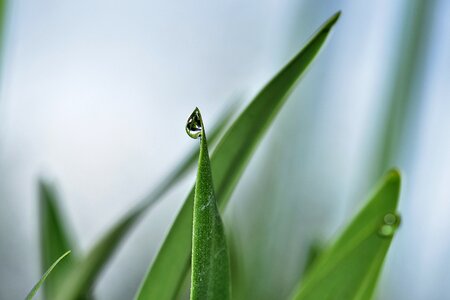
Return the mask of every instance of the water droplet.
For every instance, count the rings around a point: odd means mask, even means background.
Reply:
[[[200,136],[201,136],[202,130],[202,121],[199,109],[195,107],[195,109],[190,116],[187,121],[186,128],[186,132],[191,138],[196,139]]]
[[[387,213],[383,218],[383,222],[378,231],[378,234],[383,237],[392,237],[400,224],[400,217],[398,214],[392,213]]]

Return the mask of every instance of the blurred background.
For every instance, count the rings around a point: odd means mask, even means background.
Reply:
[[[378,299],[450,299],[450,105],[450,0],[344,1],[306,0],[214,1],[109,1],[15,0],[6,2],[3,21],[0,103],[0,299],[22,299],[40,275],[39,256],[37,181],[41,176],[55,182],[63,202],[66,219],[81,248],[86,251],[108,227],[171,171],[194,145],[184,132],[185,121],[196,105],[201,109],[207,126],[212,126],[226,108],[238,100],[243,108],[267,81],[302,47],[317,27],[335,11],[342,10],[343,14],[331,38],[284,107],[250,163],[226,211],[225,219],[239,272],[239,284],[232,287],[237,299],[281,299],[288,296],[300,278],[311,243],[323,244],[330,240],[358,209],[381,174],[390,166],[399,166],[405,177],[400,205],[402,224],[387,257],[378,294]],[[133,231],[104,273],[95,293],[98,299],[131,299],[194,180],[193,173],[156,205]]]

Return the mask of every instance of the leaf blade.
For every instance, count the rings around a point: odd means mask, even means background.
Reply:
[[[47,278],[54,269],[61,261],[63,259],[68,255],[69,255],[71,251],[70,250],[66,252],[55,261],[43,275],[39,281],[34,286],[26,297],[25,299],[27,300],[31,300],[33,298]]]
[[[211,158],[214,185],[216,189],[216,195],[220,210],[225,207],[235,186],[258,142],[285,101],[294,85],[318,53],[340,15],[340,11],[327,20],[305,46],[261,91],[225,134],[214,151]],[[136,296],[137,300],[152,299],[173,299],[177,293],[189,264],[192,228],[188,225],[192,223],[192,215],[194,191],[192,190],[184,203],[143,282]]]
[[[92,288],[101,272],[112,257],[122,241],[127,234],[140,219],[143,214],[149,209],[176,183],[185,175],[196,162],[199,150],[195,149],[167,176],[157,188],[126,214],[105,233],[82,260],[75,265],[62,284],[62,288],[59,289],[55,299],[67,300],[71,300],[79,299],[84,293]],[[235,110],[235,106],[233,104],[221,117],[217,122],[212,131],[211,140],[216,140],[227,124]]]
[[[40,225],[41,266],[43,273],[64,253],[70,249],[75,249],[71,235],[66,226],[62,212],[59,207],[59,199],[53,186],[41,179],[38,184],[39,193]],[[58,269],[54,270],[51,278],[46,281],[43,289],[47,298],[52,299],[56,293],[57,288],[64,279],[65,275],[74,263],[74,256],[71,255],[61,262]]]
[[[295,294],[294,299],[299,300],[306,300],[335,298],[340,299],[370,299],[373,294],[378,277],[386,255],[392,240],[392,236],[388,237],[380,236],[379,230],[383,223],[383,218],[388,214],[395,213],[398,205],[401,183],[401,175],[393,169],[381,181],[376,191],[361,211],[355,217],[336,241],[321,256],[308,273],[304,281]]]
[[[211,299],[216,299],[225,300],[230,298],[230,276],[229,257],[223,225],[216,202],[206,136],[200,112],[196,109],[198,113],[202,127],[200,141],[200,148],[197,177],[195,189],[193,216],[192,255],[191,293],[190,300]]]

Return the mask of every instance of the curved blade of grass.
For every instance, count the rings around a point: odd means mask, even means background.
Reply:
[[[195,163],[197,159],[199,151],[195,148],[179,165],[152,193],[141,201],[136,207],[131,210],[115,224],[103,236],[80,262],[76,264],[65,278],[61,288],[59,289],[55,299],[68,300],[73,300],[78,299],[93,287],[99,275],[111,258],[127,234],[145,212],[151,207],[176,183],[186,174]],[[233,104],[221,117],[212,131],[211,140],[216,140],[227,124],[235,110],[235,106]]]
[[[247,163],[260,140],[289,95],[295,84],[313,60],[326,40],[333,26],[338,20],[340,13],[336,13],[324,23],[301,51],[268,83],[233,124],[220,141],[211,158],[214,184],[216,191],[216,198],[221,209],[225,207]],[[142,284],[136,296],[138,300],[151,299],[156,299],[160,300],[171,299],[175,297],[188,269],[191,251],[192,215],[194,192],[192,189],[173,224],[154,262]]]
[[[333,299],[371,299],[386,255],[392,240],[395,230],[399,224],[400,219],[396,212],[399,198],[401,183],[400,175],[397,170],[392,170],[384,177],[364,208],[356,216],[332,246],[325,251],[314,264],[296,293],[294,299],[298,300]]]
[[[70,249],[74,249],[73,241],[69,233],[66,228],[62,214],[58,206],[59,202],[54,188],[44,181],[40,179],[39,184],[40,227],[41,249],[41,262],[42,272],[45,272],[52,264],[56,260],[64,253]],[[52,277],[47,280],[43,288],[47,299],[53,299],[56,291],[65,277],[67,272],[72,266],[74,262],[74,256],[72,255],[61,262],[57,269],[53,271]]]
[[[207,140],[203,123],[199,110],[196,107],[187,124],[195,124],[193,128],[198,128],[199,136],[193,138],[200,137],[200,148],[197,177],[195,187],[193,215],[192,260],[191,293],[190,300],[212,299],[225,300],[230,298],[230,278],[229,257],[223,225],[218,209],[214,192],[212,175],[208,151]]]
[[[35,295],[41,286],[42,285],[53,270],[63,258],[67,256],[71,251],[69,250],[57,259],[49,268],[43,275],[41,278],[32,289],[26,297],[25,299],[27,300],[31,300]]]

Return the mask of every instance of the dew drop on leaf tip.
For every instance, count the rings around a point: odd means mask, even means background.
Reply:
[[[190,116],[187,121],[186,128],[186,132],[191,138],[196,139],[200,137],[202,132],[202,121],[200,112],[198,108],[195,108],[195,109]]]
[[[381,237],[392,237],[400,224],[400,217],[398,214],[392,213],[386,213],[383,218],[383,222],[379,228],[378,233]]]

